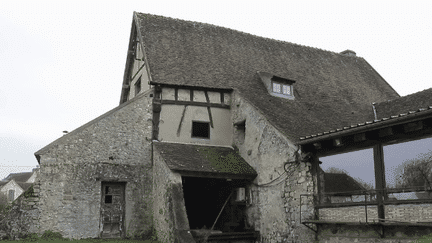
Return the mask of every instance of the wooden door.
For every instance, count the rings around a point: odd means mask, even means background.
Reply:
[[[123,236],[124,226],[125,199],[125,183],[102,183],[102,192],[101,213],[102,227],[102,231],[101,238],[120,238]]]

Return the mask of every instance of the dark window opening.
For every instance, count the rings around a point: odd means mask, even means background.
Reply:
[[[192,122],[192,137],[201,138],[210,138],[210,124],[207,122]]]
[[[141,77],[136,81],[135,86],[135,96],[140,92],[141,88]]]
[[[246,128],[246,121],[244,120],[238,123],[234,124],[236,129],[235,134],[236,139],[237,139],[240,144],[243,144],[245,140]]]
[[[105,198],[105,203],[112,203],[112,195],[106,195]]]

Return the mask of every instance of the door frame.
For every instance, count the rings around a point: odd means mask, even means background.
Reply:
[[[100,218],[99,223],[100,221],[99,230],[100,230],[99,237],[102,238],[103,230],[103,211],[104,202],[103,204],[105,194],[104,190],[104,186],[114,185],[118,186],[119,184],[122,188],[122,196],[121,196],[123,200],[122,205],[122,211],[121,215],[122,219],[120,226],[120,238],[125,238],[125,233],[126,233],[125,229],[125,225],[126,217],[125,219],[126,209],[126,186],[127,182],[121,181],[102,181],[100,187],[101,192],[100,205],[101,205],[100,210]]]

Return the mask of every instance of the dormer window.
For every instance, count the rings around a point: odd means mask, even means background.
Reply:
[[[293,93],[291,92],[292,86],[290,85],[283,85],[283,92],[281,92],[285,95],[290,95]]]
[[[281,94],[285,96],[292,96],[292,85],[290,84],[284,84],[273,81],[272,80],[272,84],[273,90],[272,88],[273,93]]]
[[[281,93],[281,84],[275,83],[273,83],[273,92],[277,93]]]
[[[292,100],[295,98],[294,95],[294,84],[297,82],[290,78],[284,78],[270,73],[264,72],[258,72],[258,76],[259,75],[261,80],[267,89],[268,93],[272,96]]]

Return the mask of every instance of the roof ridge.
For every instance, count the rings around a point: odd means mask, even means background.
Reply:
[[[287,41],[280,40],[268,37],[259,36],[257,35],[242,31],[233,29],[228,27],[220,26],[208,23],[206,23],[195,21],[187,20],[159,15],[145,13],[137,12],[135,10],[134,14],[136,14],[138,18],[139,16],[137,15],[145,16],[145,17],[149,16],[151,17],[168,19],[176,21],[181,21],[187,23],[194,24],[199,24],[204,25],[208,27],[222,28],[228,30],[236,32],[240,34],[249,35],[253,37],[264,39],[272,41],[284,43],[293,45],[301,47],[304,47],[312,49],[330,53],[335,54],[346,57],[353,58],[357,58],[364,59],[361,57],[356,55],[354,56],[348,56],[341,53],[328,50],[316,47],[304,45],[299,44]]]

